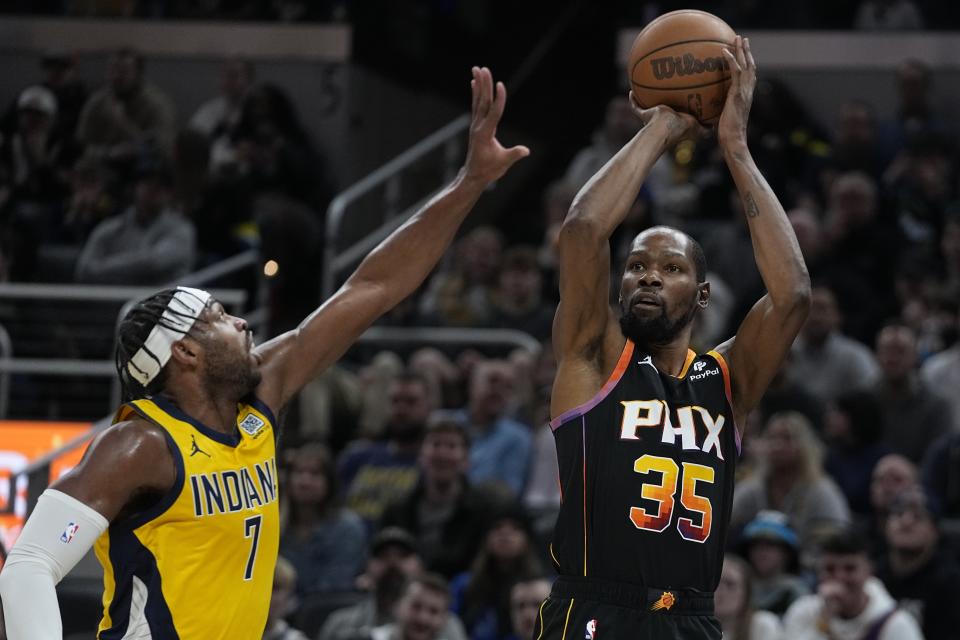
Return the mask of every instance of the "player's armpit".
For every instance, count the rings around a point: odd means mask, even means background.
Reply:
[[[112,425],[94,439],[78,465],[62,478],[53,483],[51,487],[85,504],[112,522],[130,505],[133,499],[145,493],[164,494],[172,488],[176,479],[176,466],[168,445],[166,436],[161,428],[144,420],[134,419]]]

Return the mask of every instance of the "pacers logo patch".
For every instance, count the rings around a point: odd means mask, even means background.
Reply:
[[[60,541],[65,544],[70,543],[76,534],[79,528],[78,524],[70,522],[67,526],[63,532],[60,537]]]
[[[663,592],[659,599],[651,607],[651,611],[668,610],[672,608],[676,602],[675,596],[670,592]]]
[[[255,436],[265,425],[265,421],[253,414],[247,414],[239,423],[239,428],[251,436]]]
[[[596,640],[597,636],[597,619],[591,619],[586,625],[585,640]]]

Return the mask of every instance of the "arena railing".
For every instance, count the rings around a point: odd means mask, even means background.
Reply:
[[[338,276],[357,263],[418,209],[430,196],[402,209],[400,203],[402,198],[405,174],[412,172],[427,156],[439,148],[443,148],[443,167],[444,183],[452,180],[460,163],[463,150],[462,135],[470,125],[470,115],[464,115],[457,118],[349,187],[334,198],[327,209],[322,288],[324,300],[333,294],[338,281]],[[365,196],[382,187],[383,192],[379,208],[383,219],[382,225],[342,250],[339,245],[343,239],[344,222],[348,209],[360,202]]]

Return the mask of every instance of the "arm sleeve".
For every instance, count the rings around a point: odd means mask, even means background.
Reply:
[[[103,516],[76,499],[56,490],[47,489],[41,496],[0,573],[0,597],[2,601],[8,640],[61,640],[62,627],[55,585],[80,561],[110,524]]]

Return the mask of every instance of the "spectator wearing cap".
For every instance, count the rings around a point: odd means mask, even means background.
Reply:
[[[508,249],[504,252],[498,278],[498,286],[492,297],[493,306],[490,321],[490,328],[513,329],[528,333],[539,341],[547,339],[551,333],[554,311],[542,298],[542,287],[543,279],[535,248],[527,246],[516,246]]]
[[[77,138],[91,152],[103,157],[120,160],[133,157],[139,147],[146,145],[157,146],[170,156],[176,131],[175,109],[169,97],[145,79],[144,74],[145,65],[141,53],[129,48],[117,50],[110,61],[106,86],[93,93],[87,101],[80,115],[77,127]]]
[[[823,541],[817,565],[819,584],[817,593],[800,598],[790,607],[784,618],[785,637],[795,640],[923,640],[923,634],[911,614],[901,610],[879,580],[874,577],[866,540],[854,530],[846,529],[832,534]]]
[[[469,463],[469,437],[463,424],[442,414],[430,420],[420,447],[419,462],[420,476],[417,484],[409,496],[387,506],[380,521],[380,527],[399,526],[411,532],[417,538],[419,553],[428,569],[450,578],[467,569],[474,558],[480,546],[492,500],[489,494],[472,486],[466,475]]]
[[[753,570],[751,586],[753,609],[769,611],[781,617],[795,600],[809,593],[807,585],[797,574],[799,567],[799,540],[793,529],[787,524],[785,514],[773,511],[763,511],[746,526],[741,539],[740,552]]]
[[[0,204],[13,232],[14,263],[15,277],[24,279],[33,276],[36,271],[36,255],[39,245],[50,240],[58,226],[60,217],[69,192],[68,171],[78,155],[75,146],[56,133],[57,102],[53,93],[45,87],[37,85],[26,88],[18,97],[16,127],[0,146]]]
[[[481,547],[469,571],[456,576],[451,583],[452,603],[451,607],[462,619],[472,640],[507,640],[512,632],[510,597],[512,584],[518,580],[542,574],[543,570],[534,535],[527,515],[518,503],[501,507],[491,514]]]
[[[172,206],[170,174],[163,159],[155,155],[147,155],[140,158],[137,168],[134,201],[121,215],[103,221],[93,230],[82,251],[76,267],[76,279],[81,282],[106,284],[159,285],[172,281],[190,272],[196,257],[194,225]]]
[[[367,591],[367,595],[353,605],[333,611],[325,620],[318,636],[318,640],[357,640],[370,637],[372,630],[394,621],[395,606],[400,598],[407,580],[423,572],[423,564],[417,552],[416,542],[410,533],[398,527],[388,527],[381,530],[372,541],[366,570],[359,582]],[[466,640],[466,635],[459,619],[452,612],[447,617],[439,636],[440,640]]]
[[[936,501],[918,485],[902,492],[893,500],[884,527],[887,555],[879,564],[877,574],[901,608],[915,616],[926,637],[930,639],[956,637],[960,630],[960,609],[957,605],[960,589],[960,568],[953,553],[942,547],[939,526],[940,508]]]

